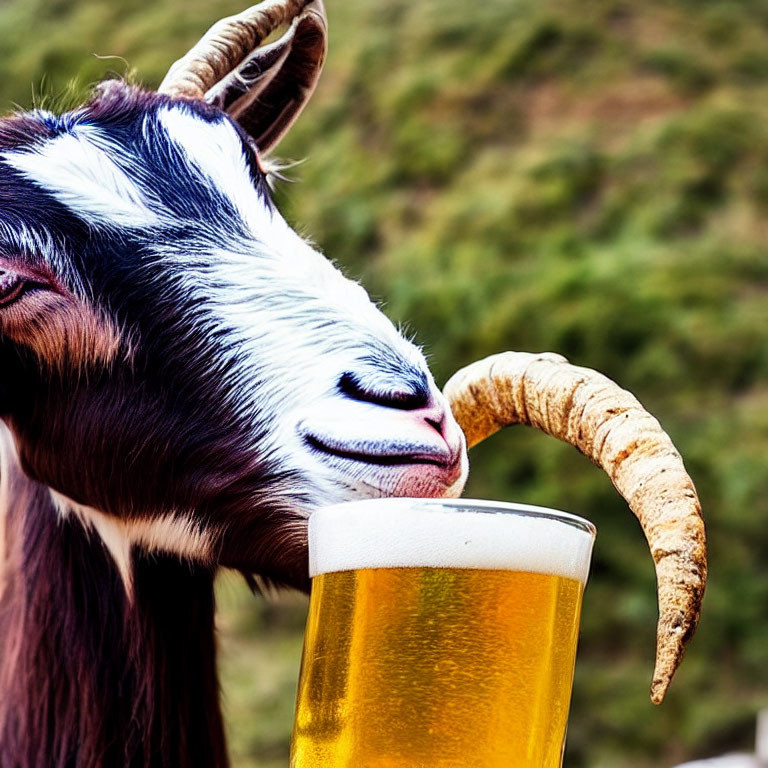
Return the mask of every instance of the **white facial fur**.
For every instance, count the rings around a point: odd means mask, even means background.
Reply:
[[[241,361],[242,402],[250,400],[254,413],[266,411],[280,415],[268,448],[299,474],[312,475],[313,505],[345,500],[350,495],[376,496],[394,491],[386,468],[354,467],[351,473],[339,464],[309,452],[296,426],[317,414],[336,423],[343,437],[352,422],[366,421],[369,439],[393,440],[385,408],[367,403],[351,403],[337,388],[340,374],[360,367],[360,358],[376,353],[373,344],[389,350],[419,370],[429,373],[422,353],[401,336],[360,285],[344,277],[329,261],[296,234],[274,208],[268,207],[253,186],[244,160],[241,140],[230,123],[211,125],[177,108],[163,111],[159,118],[174,143],[182,150],[191,165],[229,198],[254,237],[214,253],[208,269],[187,271],[188,288],[208,304],[232,334],[236,349],[249,352]],[[460,475],[445,492],[451,495],[460,494],[467,472],[465,461]],[[169,268],[177,268],[184,257],[176,253],[168,255]]]

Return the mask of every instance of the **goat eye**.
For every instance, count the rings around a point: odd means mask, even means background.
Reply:
[[[10,270],[0,268],[0,308],[14,302],[23,292],[26,285],[25,279],[19,274]]]

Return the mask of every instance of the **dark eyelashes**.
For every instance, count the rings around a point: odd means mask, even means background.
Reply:
[[[17,300],[27,290],[27,283],[23,280],[19,280],[5,286],[0,286],[0,308],[9,305]]]
[[[0,309],[9,306],[28,294],[49,289],[47,288],[51,287],[42,282],[20,278],[11,285],[8,285],[4,291],[0,285]]]

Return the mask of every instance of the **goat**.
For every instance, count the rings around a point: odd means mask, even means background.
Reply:
[[[225,767],[227,763],[216,678],[213,580],[220,566],[240,570],[252,584],[273,583],[307,589],[306,522],[318,505],[381,495],[459,496],[467,476],[466,449],[506,424],[527,423],[575,446],[606,471],[641,523],[656,564],[660,613],[651,700],[660,703],[698,621],[707,572],[704,527],[696,491],[671,440],[634,397],[603,377],[550,354],[505,353],[474,364],[456,374],[439,393],[420,350],[400,335],[364,292],[287,226],[271,200],[264,159],[296,119],[315,87],[326,51],[326,20],[321,0],[267,0],[242,14],[219,22],[169,73],[156,93],[114,81],[101,84],[84,107],[59,116],[40,110],[0,121],[0,768]],[[262,47],[262,41],[287,24],[283,37]]]
[[[85,106],[61,116],[38,110],[0,120],[0,693],[0,764],[2,768],[126,766],[227,766],[216,679],[213,581],[217,568],[228,567],[265,581],[307,589],[306,518],[317,505],[379,495],[454,496],[461,492],[467,472],[465,441],[418,348],[402,337],[362,290],[288,227],[271,200],[263,161],[300,112],[316,84],[325,53],[326,21],[320,0],[272,0],[217,24],[153,92],[115,81],[102,83]],[[285,23],[291,25],[280,40],[259,48],[259,42]]]

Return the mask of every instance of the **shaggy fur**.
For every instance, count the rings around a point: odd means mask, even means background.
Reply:
[[[10,482],[15,507],[0,509],[6,520],[10,560],[19,562],[0,600],[0,767],[5,768],[84,768],[88,766],[146,768],[161,766],[223,768],[227,765],[215,667],[213,570],[191,566],[168,556],[134,555],[134,598],[129,602],[115,567],[97,536],[87,536],[78,520],[59,520],[45,488],[16,474]]]

